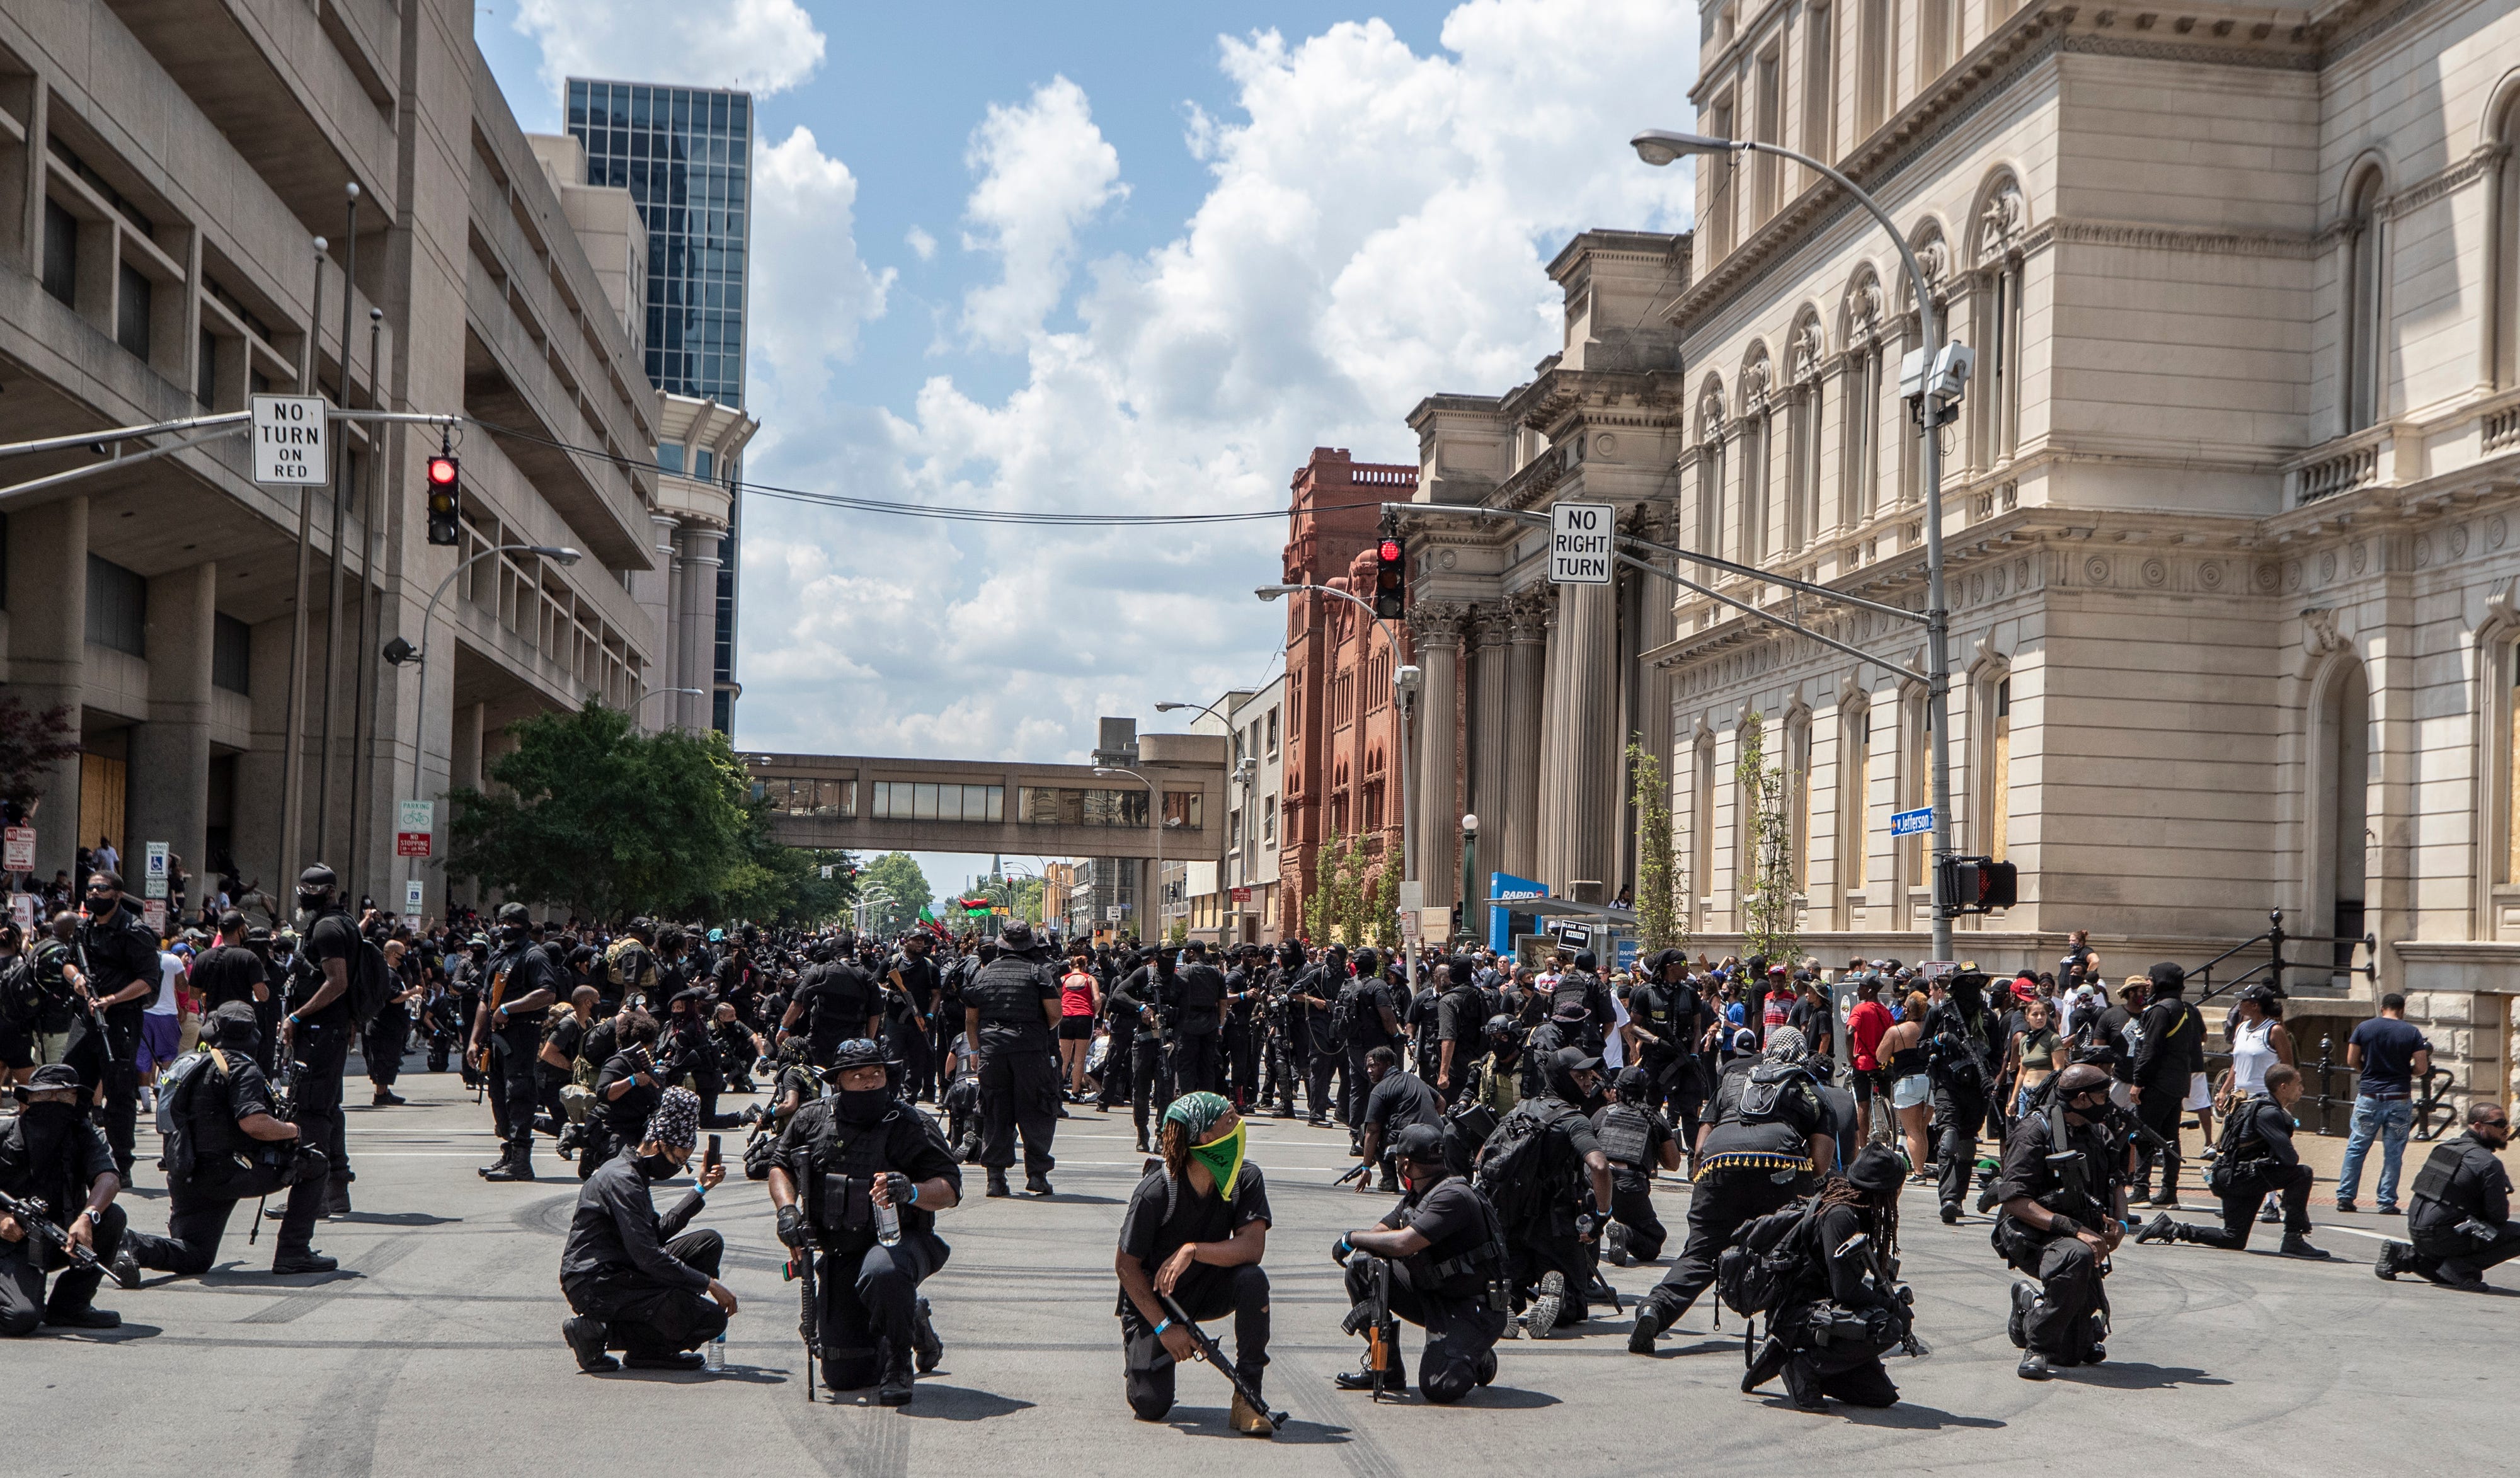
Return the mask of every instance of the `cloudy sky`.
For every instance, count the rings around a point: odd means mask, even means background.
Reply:
[[[1504,390],[1557,345],[1557,295],[1542,269],[1569,234],[1589,226],[1677,230],[1687,221],[1686,172],[1642,168],[1623,143],[1639,126],[1685,126],[1697,17],[1686,0],[1075,0],[854,8],[790,0],[498,0],[476,12],[476,34],[524,127],[558,132],[563,76],[751,87],[757,97],[749,407],[764,423],[745,469],[752,482],[911,502],[1035,511],[1243,511],[1282,507],[1288,479],[1313,445],[1348,446],[1365,460],[1415,461],[1406,411],[1428,392]],[[1101,713],[1153,722],[1156,699],[1212,697],[1271,670],[1284,616],[1247,594],[1277,572],[1279,520],[1183,530],[1045,530],[846,513],[753,494],[745,498],[737,743],[747,749],[1082,760]]]

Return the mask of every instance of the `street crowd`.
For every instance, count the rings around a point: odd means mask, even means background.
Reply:
[[[348,903],[329,868],[304,873],[286,919],[214,907],[168,938],[148,926],[112,867],[94,867],[78,899],[30,932],[0,924],[0,1057],[17,1112],[0,1131],[0,1334],[112,1326],[99,1287],[212,1269],[240,1205],[273,1222],[276,1276],[332,1272],[313,1235],[353,1202],[342,1098],[355,1045],[374,1106],[390,1109],[409,1054],[474,1091],[496,1144],[486,1182],[580,1182],[560,1266],[563,1341],[581,1369],[706,1367],[740,1305],[718,1276],[725,1239],[696,1223],[732,1163],[766,1189],[802,1293],[802,1338],[824,1385],[900,1406],[944,1351],[924,1283],[946,1265],[967,1165],[978,1165],[985,1198],[1052,1195],[1060,1119],[1123,1116],[1148,1163],[1113,1234],[1120,1357],[1133,1414],[1162,1419],[1182,1362],[1206,1359],[1233,1384],[1233,1426],[1267,1433],[1270,1207],[1245,1121],[1278,1116],[1345,1135],[1356,1191],[1391,1204],[1334,1242],[1362,1353],[1341,1387],[1447,1405],[1497,1378],[1499,1346],[1629,1312],[1628,1349],[1642,1356],[1709,1291],[1757,1328],[1741,1389],[1779,1380],[1796,1406],[1896,1402],[1885,1358],[1926,1351],[1900,1265],[1902,1200],[1929,1200],[1942,1222],[1990,1218],[1991,1254],[2018,1274],[2003,1318],[2027,1380],[2107,1359],[2107,1273],[2128,1242],[2238,1249],[2272,1223],[2284,1256],[2334,1262],[2308,1240],[2314,1177],[2293,1141],[2305,1083],[2274,986],[2196,1002],[2175,962],[2111,981],[2080,933],[2051,973],[1657,953],[1612,968],[1579,946],[1521,960],[1479,950],[1070,940],[1018,921],[986,939],[926,924],[892,937],[633,918],[613,927],[539,920],[517,903],[423,926]],[[2508,1114],[2483,1096],[2402,1185],[2401,1160],[2431,1048],[2391,995],[2347,1048],[2359,1083],[2337,1205],[2352,1211],[2373,1154],[2377,1209],[2407,1218],[2371,1269],[2469,1291],[2520,1247],[2501,1162]],[[133,1227],[115,1196],[148,1173],[171,1191],[163,1232]],[[1599,1269],[1663,1262],[1661,1280],[1629,1311]],[[2189,1132],[2210,1221],[2178,1221]],[[1423,1329],[1415,1379],[1398,1355],[1401,1322]],[[141,1113],[156,1115],[160,1158],[138,1164]],[[660,1213],[651,1187],[688,1177],[691,1188]],[[1682,1231],[1657,1212],[1687,1188]],[[1231,1358],[1203,1326],[1231,1319]]]

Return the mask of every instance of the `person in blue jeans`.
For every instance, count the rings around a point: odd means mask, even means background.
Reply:
[[[2376,1137],[2382,1148],[2375,1190],[2379,1215],[2399,1215],[2398,1194],[2402,1158],[2413,1119],[2412,1083],[2431,1071],[2430,1045],[2418,1030],[2404,1019],[2406,1002],[2403,994],[2389,993],[2382,998],[2380,1015],[2359,1024],[2349,1040],[2346,1064],[2361,1073],[2349,1138],[2336,1186],[2336,1209],[2355,1212],[2363,1161]]]

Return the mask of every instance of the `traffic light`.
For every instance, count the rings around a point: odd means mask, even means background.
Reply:
[[[1373,608],[1376,615],[1387,620],[1403,618],[1406,614],[1407,601],[1405,548],[1397,538],[1386,535],[1380,541],[1376,550],[1377,563]]]
[[[1986,857],[1957,857],[1946,860],[1946,887],[1943,895],[1950,900],[1956,913],[1985,913],[2013,908],[2017,905],[2017,866]]]
[[[426,468],[428,510],[428,541],[430,545],[451,546],[459,544],[460,470],[457,458],[447,451],[428,457]]]

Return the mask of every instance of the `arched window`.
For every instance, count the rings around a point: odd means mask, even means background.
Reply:
[[[2346,432],[2351,433],[2374,425],[2382,414],[2387,314],[2387,233],[2381,207],[2384,178],[2378,166],[2364,168],[2349,195],[2344,247],[2345,251],[2342,383]]]
[[[1871,736],[1870,704],[1860,696],[1841,706],[1840,759],[1837,778],[1838,811],[1835,841],[1838,877],[1837,889],[1841,894],[1863,889],[1867,884]]]
[[[2332,663],[2314,686],[2311,786],[2309,801],[2312,808],[2311,905],[2318,932],[2349,939],[2360,937],[2364,930],[2369,743],[2369,694],[2364,670],[2360,661],[2347,654]]]
[[[1822,334],[1816,315],[1807,314],[1787,345],[1789,380],[1785,554],[1797,553],[1809,545],[1820,532],[1821,430],[1823,419]]]
[[[1857,88],[1858,137],[1868,136],[1883,123],[1892,106],[1896,53],[1894,42],[1897,26],[1897,0],[1861,0],[1856,65],[1859,69]]]
[[[2496,387],[2507,389],[2520,383],[2520,76],[2505,83],[2503,102],[2494,134],[2501,150],[2491,192],[2492,227],[2490,231],[2493,315],[2489,325],[2492,378]]]
[[[2011,677],[2000,668],[1979,682],[1980,745],[1978,815],[1983,818],[1976,838],[1985,854],[2000,861],[2006,857],[2008,840]]]
[[[1783,786],[1789,850],[1788,869],[1796,893],[1807,895],[1812,891],[1810,863],[1812,828],[1810,813],[1811,796],[1810,774],[1812,759],[1812,716],[1809,709],[1797,702],[1785,719],[1782,755]]]
[[[1694,753],[1688,883],[1691,922],[1698,917],[1699,901],[1713,894],[1717,765],[1716,746],[1712,733],[1700,732]]]
[[[1771,552],[1769,495],[1770,490],[1771,365],[1762,347],[1743,370],[1741,387],[1742,418],[1737,440],[1740,466],[1740,562],[1755,564],[1764,562]]]
[[[1725,553],[1726,451],[1726,407],[1721,382],[1710,378],[1699,400],[1697,481],[1697,548],[1720,559]],[[1700,580],[1712,581],[1717,573],[1711,565],[1701,566]]]
[[[1979,349],[1978,382],[1964,401],[1970,419],[1971,464],[1983,470],[2010,457],[2018,447],[2023,262],[2020,246],[2028,223],[2025,199],[2017,183],[2006,174],[1987,192],[1976,220],[1976,245],[1980,262],[1973,307]]]
[[[1843,382],[1840,522],[1851,529],[1869,519],[1876,508],[1878,477],[1878,447],[1884,369],[1881,339],[1882,297],[1878,282],[1868,267],[1850,288],[1845,301],[1843,337],[1849,346]]]

